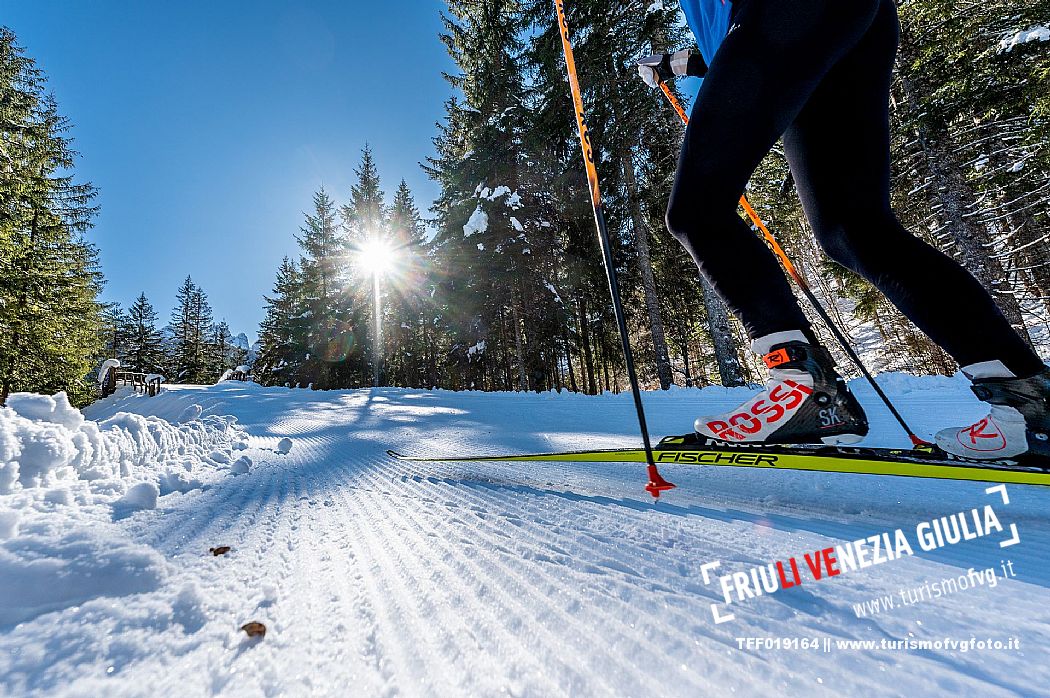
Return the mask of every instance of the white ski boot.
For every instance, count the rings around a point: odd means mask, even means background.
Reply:
[[[964,367],[963,371],[973,382],[972,389],[979,399],[992,405],[988,416],[974,424],[966,427],[945,429],[936,434],[935,441],[942,450],[953,455],[974,459],[991,459],[1012,458],[1027,454],[1050,459],[1050,367],[1029,378],[1017,378],[1001,362],[993,361]]]
[[[811,344],[799,330],[764,336],[752,342],[752,350],[762,355],[770,373],[770,378],[762,392],[736,409],[721,415],[697,418],[694,427],[699,436],[726,442],[744,443],[845,445],[858,443],[867,435],[869,427],[864,411],[835,369],[833,357],[824,348]]]

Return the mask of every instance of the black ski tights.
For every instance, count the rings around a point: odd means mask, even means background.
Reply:
[[[1008,323],[988,292],[960,265],[903,229],[890,207],[888,98],[899,27],[893,0],[737,0],[734,4],[734,22],[701,87],[686,134],[666,223],[753,338],[780,331],[810,329],[774,256],[737,213],[737,202],[755,168],[781,136],[803,207],[819,243],[831,258],[872,282],[923,331],[963,365],[999,359],[1018,376],[1030,376],[1042,369],[1041,361]]]

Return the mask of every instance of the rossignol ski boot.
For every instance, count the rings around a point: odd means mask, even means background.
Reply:
[[[781,332],[754,340],[751,347],[761,355],[770,371],[770,377],[763,391],[737,408],[722,415],[697,418],[694,427],[699,436],[726,442],[744,443],[845,445],[858,443],[867,435],[869,428],[864,411],[835,369],[834,360],[826,349],[809,343],[801,332]]]
[[[969,427],[945,429],[936,434],[935,441],[941,449],[953,455],[976,459],[997,459],[1028,455],[1050,459],[1050,368],[1045,368],[1039,373],[1028,378],[1006,377],[982,377],[971,372],[973,367],[964,367],[963,371],[973,379],[972,389],[979,399],[992,405],[989,415]]]

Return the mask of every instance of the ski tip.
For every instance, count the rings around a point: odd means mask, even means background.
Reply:
[[[393,450],[389,449],[386,450],[386,454],[391,457],[399,460],[405,458],[405,455]]]

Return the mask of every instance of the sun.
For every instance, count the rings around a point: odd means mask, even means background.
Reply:
[[[357,254],[358,263],[368,273],[381,275],[390,271],[394,268],[397,256],[396,251],[387,241],[377,238],[368,240],[361,245]]]

